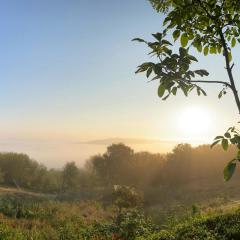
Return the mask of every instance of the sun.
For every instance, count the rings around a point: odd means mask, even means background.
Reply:
[[[190,138],[199,137],[203,137],[208,133],[211,128],[212,121],[210,111],[209,113],[208,109],[197,106],[190,106],[192,107],[188,107],[183,110],[179,112],[178,120],[178,124],[179,130],[183,133],[185,137]]]

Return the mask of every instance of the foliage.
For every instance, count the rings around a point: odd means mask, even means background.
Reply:
[[[229,144],[228,151],[224,151],[218,146],[211,150],[208,145],[196,147],[192,147],[188,144],[179,144],[172,151],[167,154],[160,154],[145,152],[135,152],[129,147],[123,144],[115,144],[104,153],[91,158],[83,168],[78,168],[73,163],[66,164],[63,169],[56,170],[52,169],[48,170],[45,166],[41,165],[34,161],[30,160],[27,156],[21,157],[17,154],[12,154],[4,153],[0,154],[0,167],[3,177],[2,185],[11,187],[16,185],[11,180],[13,178],[19,187],[21,188],[13,191],[20,194],[26,189],[33,191],[30,195],[36,195],[35,191],[49,194],[49,198],[53,199],[73,201],[78,200],[98,200],[108,204],[112,203],[118,194],[113,195],[112,192],[114,185],[121,187],[119,204],[124,208],[130,203],[131,206],[137,206],[141,201],[143,194],[146,201],[144,204],[150,206],[154,204],[160,204],[163,209],[167,202],[170,207],[175,202],[192,204],[203,199],[226,196],[239,196],[237,191],[233,190],[233,187],[238,185],[239,178],[235,178],[232,183],[227,185],[221,181],[221,172],[226,163],[226,159],[235,159],[236,149]],[[21,166],[22,172],[15,171],[15,166]],[[70,174],[67,170],[66,166],[70,166]],[[127,194],[129,191],[138,195]],[[226,171],[226,176],[232,173]],[[95,161],[97,157],[97,164]]]
[[[230,239],[234,240],[238,240],[240,236],[240,210],[231,210],[223,214],[218,214],[214,213],[206,215],[202,214],[195,215],[170,225],[166,223],[161,226],[155,225],[151,219],[138,210],[130,209],[121,212],[120,215],[108,215],[103,216],[104,213],[109,213],[112,209],[104,209],[91,202],[85,202],[63,203],[56,201],[31,201],[27,198],[25,199],[11,198],[8,197],[0,203],[0,239],[15,240],[30,240],[34,239],[39,240],[109,240],[197,240],[226,240]],[[13,213],[16,209],[15,206],[21,204],[21,208],[25,209],[25,213],[31,212],[31,216],[28,214],[23,214],[18,218],[14,215],[10,215],[3,209],[12,208]],[[90,216],[86,217],[86,212],[91,212]]]
[[[113,194],[114,196],[114,206],[115,204],[118,208],[120,213],[123,208],[137,208],[141,206],[143,202],[143,198],[140,193],[139,193],[133,188],[126,186],[115,185]]]
[[[134,41],[143,42],[151,49],[149,54],[157,57],[158,62],[146,62],[138,66],[136,73],[145,72],[148,79],[153,75],[150,81],[155,80],[159,80],[158,96],[165,100],[171,95],[176,95],[180,88],[186,97],[194,88],[199,96],[202,94],[206,96],[205,92],[199,84],[203,83],[208,84],[214,83],[222,85],[222,89],[217,96],[220,98],[226,94],[228,90],[232,91],[239,113],[240,113],[240,99],[236,87],[233,74],[232,50],[240,40],[240,5],[238,0],[158,0],[150,0],[150,2],[157,11],[164,14],[164,19],[163,24],[164,28],[162,33],[154,33],[155,42],[148,42],[140,38],[133,39]],[[189,67],[193,62],[197,62],[197,58],[188,53],[193,48],[205,56],[209,54],[222,55],[225,61],[228,77],[228,81],[220,81],[202,80],[196,79],[197,75],[201,77],[209,76],[205,69],[193,70]],[[240,134],[235,130],[233,130],[234,137],[229,136],[221,139],[222,146],[226,151],[229,142],[236,145],[240,151]],[[224,177],[226,181],[230,179],[238,161],[238,156],[228,164],[224,170]],[[167,40],[171,36],[174,41],[179,40],[181,45],[177,54],[173,52],[173,44]],[[215,141],[214,145],[221,141]],[[225,135],[229,135],[229,130]]]
[[[106,186],[108,185],[112,186],[113,185],[118,185],[118,184],[122,185],[124,180],[127,182],[129,180],[127,177],[123,178],[122,176],[125,175],[126,177],[126,169],[128,168],[129,164],[133,158],[133,155],[134,151],[129,147],[125,145],[120,143],[121,144],[113,144],[107,147],[107,151],[102,155],[98,155],[91,158],[90,161],[89,165],[91,169],[89,170],[93,171],[99,181]]]
[[[72,191],[77,189],[81,189],[91,184],[86,182],[87,174],[85,170],[77,168],[75,164],[71,162],[66,164],[62,170],[51,169],[47,169],[47,167],[31,159],[26,154],[10,153],[0,153],[0,183],[6,186],[15,187],[19,189],[29,189],[35,191],[55,194],[64,191]],[[21,169],[21,171],[18,170]]]
[[[64,191],[69,190],[73,190],[77,188],[79,179],[79,170],[74,162],[70,162],[65,165],[62,172],[62,190]]]

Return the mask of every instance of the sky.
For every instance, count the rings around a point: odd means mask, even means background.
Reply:
[[[67,161],[77,161],[80,165],[88,157],[93,154],[104,151],[106,146],[94,144],[90,141],[106,139],[111,142],[111,139],[140,139],[144,144],[136,143],[136,150],[149,150],[159,152],[167,152],[173,144],[166,146],[169,141],[173,143],[187,141],[193,143],[211,142],[214,136],[224,133],[227,127],[234,125],[238,119],[238,114],[231,93],[222,99],[217,99],[217,95],[222,86],[207,86],[208,97],[198,97],[192,94],[187,98],[180,95],[163,102],[157,96],[157,82],[147,83],[147,79],[142,75],[135,75],[136,66],[149,59],[147,55],[148,49],[143,45],[130,41],[135,37],[140,37],[151,40],[151,34],[162,30],[162,21],[163,17],[154,11],[147,0],[102,0],[47,0],[38,1],[34,0],[7,0],[1,1],[0,16],[0,112],[1,116],[0,133],[0,151],[7,151],[25,152],[33,158],[50,166],[61,166]],[[200,58],[196,68],[205,68],[211,73],[209,79],[216,80],[226,80],[227,76],[223,68],[224,64],[222,59],[215,56],[206,58],[196,55]],[[145,139],[152,140],[154,144],[145,144]],[[185,123],[191,128],[181,127]],[[207,123],[208,127],[198,127]],[[201,117],[206,114],[207,121]],[[236,61],[236,69],[240,65]],[[155,146],[156,140],[161,142]],[[238,71],[235,76],[240,76]],[[192,111],[188,109],[200,109]]]

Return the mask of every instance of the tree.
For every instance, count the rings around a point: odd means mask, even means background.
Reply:
[[[135,189],[128,186],[116,185],[114,185],[114,189],[113,193],[114,199],[114,204],[118,209],[119,213],[123,211],[121,210],[124,208],[128,209],[131,208],[136,208],[141,206],[143,202],[143,196],[135,190]]]
[[[93,173],[100,179],[104,186],[110,186],[114,185],[119,184],[119,185],[129,183],[129,178],[131,178],[130,174],[126,174],[130,171],[130,167],[133,160],[134,155],[134,151],[129,147],[121,143],[117,144],[113,144],[107,147],[107,151],[102,155],[98,155],[91,158],[90,161],[89,165],[91,165]]]
[[[74,162],[70,162],[65,165],[62,174],[62,190],[64,191],[68,190],[72,190],[76,188],[78,186],[79,174],[79,170]]]
[[[202,87],[203,84],[217,84],[223,87],[217,96],[220,98],[228,92],[226,91],[231,91],[239,113],[240,113],[240,102],[234,78],[233,72],[234,64],[232,58],[232,51],[236,44],[240,42],[240,0],[150,0],[150,2],[157,11],[164,14],[163,31],[160,33],[153,34],[154,42],[148,42],[140,38],[133,39],[134,41],[143,42],[151,49],[150,54],[156,56],[157,62],[146,62],[138,66],[136,73],[145,72],[148,79],[152,77],[150,81],[155,80],[159,80],[158,96],[165,101],[170,95],[175,95],[181,90],[186,97],[191,91],[196,90],[197,95],[207,95],[205,91]],[[205,80],[202,78],[209,75],[208,71],[204,69],[193,70],[190,65],[198,59],[189,53],[193,47],[198,50],[197,51],[205,56],[211,54],[222,55],[225,61],[228,78],[226,81]],[[240,132],[234,127],[230,127],[223,136],[217,136],[213,142],[212,147],[220,142],[224,150],[227,150],[229,145],[232,144],[236,146],[238,150],[237,156],[229,162],[224,170],[224,176],[225,180],[229,180],[234,172],[236,165],[240,160]],[[181,46],[178,52],[173,52],[173,46],[171,42],[165,39],[171,35],[174,41],[180,40]],[[196,78],[201,77],[201,79]]]

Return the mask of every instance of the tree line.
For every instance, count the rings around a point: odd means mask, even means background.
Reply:
[[[89,191],[97,191],[111,188],[116,185],[121,185],[134,187],[143,191],[154,188],[161,188],[165,187],[171,189],[188,184],[198,184],[203,181],[210,184],[222,182],[222,171],[227,159],[234,156],[236,150],[233,146],[228,152],[224,152],[219,146],[214,149],[210,149],[209,145],[202,145],[197,147],[193,147],[188,144],[178,144],[170,153],[164,154],[144,152],[136,152],[131,148],[123,144],[113,144],[108,146],[105,153],[96,155],[87,160],[84,167],[80,168],[73,162],[66,163],[62,169],[49,169],[45,166],[29,158],[26,154],[10,153],[0,153],[0,181],[2,185],[13,186],[19,188],[24,188],[39,192],[56,193],[67,193],[72,192],[79,193]]]

